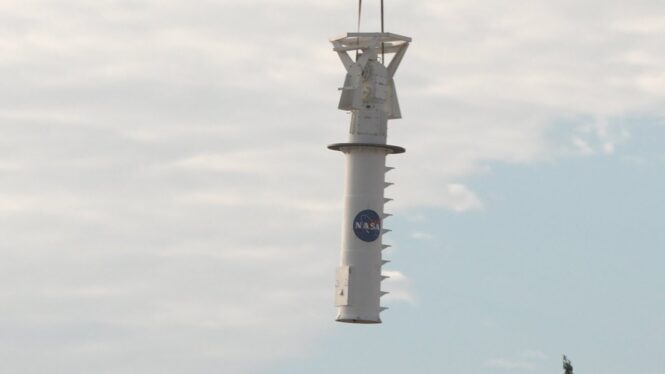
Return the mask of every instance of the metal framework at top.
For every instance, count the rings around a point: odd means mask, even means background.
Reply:
[[[381,48],[383,45],[383,51],[386,53],[396,53],[413,40],[409,37],[391,33],[379,33],[357,32],[355,33],[347,33],[330,40],[334,46],[333,50],[338,52],[358,50],[368,49],[374,47]]]

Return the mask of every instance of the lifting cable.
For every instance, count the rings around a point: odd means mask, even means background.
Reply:
[[[381,32],[383,35],[384,31],[384,2],[385,1],[381,0]],[[382,59],[382,63],[385,67],[385,54],[384,43],[382,40],[381,47]],[[383,36],[382,34],[382,38],[383,40]]]
[[[358,0],[358,5],[357,30],[358,34],[360,33],[360,29],[362,12],[362,0]],[[384,34],[384,1],[382,0],[380,2],[380,11],[381,33]],[[385,44],[382,40],[381,47],[382,63],[385,67]],[[356,50],[356,62],[358,59],[358,55],[360,43],[360,36],[358,35],[356,41],[357,39],[357,44],[358,48]],[[383,34],[382,37],[383,39]]]
[[[358,11],[357,28],[357,32],[359,35],[360,31],[361,18],[362,8],[362,0],[359,0],[358,7]],[[358,52],[360,44],[360,36],[357,36],[357,43],[358,47],[356,50],[356,63],[358,59]]]

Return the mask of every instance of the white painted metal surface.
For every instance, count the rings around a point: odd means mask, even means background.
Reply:
[[[342,244],[340,265],[337,270],[336,291],[337,321],[355,323],[381,323],[380,313],[384,308],[380,304],[380,297],[387,292],[381,291],[381,281],[385,278],[381,273],[381,267],[385,262],[380,252],[387,247],[381,239],[387,230],[383,226],[383,219],[390,215],[384,212],[384,204],[389,200],[384,197],[384,189],[392,183],[385,183],[385,173],[391,169],[386,167],[386,155],[405,152],[403,148],[387,144],[387,119],[402,118],[393,78],[411,40],[407,37],[389,33],[349,33],[331,41],[347,72],[338,108],[352,112],[348,143],[331,144],[328,148],[343,152],[346,158],[345,208],[342,223]],[[389,64],[380,60],[384,54],[393,56]],[[357,51],[357,61],[353,60],[348,53]]]

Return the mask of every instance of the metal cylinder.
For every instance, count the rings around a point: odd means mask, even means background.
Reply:
[[[347,169],[345,195],[345,205],[343,217],[340,269],[348,269],[348,299],[341,298],[338,308],[337,320],[346,322],[379,323],[381,282],[383,218],[384,192],[385,183],[384,178],[386,151],[380,148],[358,146],[347,148],[345,152]]]
[[[350,33],[340,38],[332,40],[334,46],[347,71],[338,108],[352,113],[348,142],[329,145],[330,149],[344,152],[346,159],[346,172],[341,254],[336,280],[335,295],[337,310],[337,321],[355,323],[381,323],[380,312],[385,309],[380,304],[380,297],[387,292],[381,291],[381,281],[386,278],[380,273],[384,262],[381,252],[386,246],[382,243],[383,235],[387,230],[383,226],[385,201],[384,190],[389,184],[385,182],[386,155],[405,152],[403,148],[387,144],[387,120],[401,118],[393,77],[411,38],[388,33]],[[383,59],[379,62],[377,52],[396,53],[387,67]],[[347,53],[352,50],[359,50],[355,62]]]

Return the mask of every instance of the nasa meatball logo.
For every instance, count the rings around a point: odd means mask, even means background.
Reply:
[[[353,222],[353,231],[358,238],[366,242],[373,242],[380,236],[381,230],[381,221],[379,216],[374,210],[363,210],[357,214]]]

